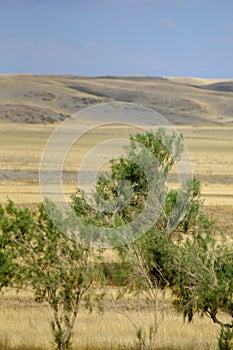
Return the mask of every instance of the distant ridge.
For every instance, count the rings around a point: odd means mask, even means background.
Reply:
[[[0,121],[11,122],[48,124],[60,122],[72,114],[86,107],[105,102],[120,101],[142,104],[153,109],[162,114],[173,124],[194,125],[233,124],[233,79],[210,79],[178,77],[126,76],[106,76],[92,77],[65,75],[25,75],[0,75],[0,87],[1,91],[0,102]]]

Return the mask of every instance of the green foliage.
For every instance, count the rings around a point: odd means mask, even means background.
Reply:
[[[101,280],[99,266],[99,259],[95,251],[90,248],[70,239],[60,231],[51,219],[46,210],[44,204],[40,205],[36,213],[31,212],[27,209],[20,209],[15,206],[13,202],[9,202],[4,210],[0,209],[3,215],[1,222],[2,237],[7,237],[9,250],[11,253],[11,263],[17,267],[13,275],[14,279],[14,285],[19,286],[29,286],[34,290],[35,299],[38,303],[47,302],[50,306],[53,312],[54,319],[52,323],[52,329],[54,337],[54,341],[58,350],[70,350],[73,327],[78,314],[78,309],[82,299],[86,306],[91,309],[93,300],[102,297],[95,293],[95,288],[96,282]],[[57,210],[52,204],[46,203],[46,207],[61,223],[66,228],[66,224]]]
[[[17,249],[15,248],[14,241],[18,239],[18,237],[24,237],[24,234],[28,231],[34,231],[35,224],[30,212],[27,208],[21,209],[16,207],[12,201],[8,201],[6,207],[0,206],[0,263],[1,261],[0,270],[0,286],[3,287],[18,285],[19,287],[22,283],[23,279],[21,268],[19,263],[20,255]]]
[[[93,203],[101,202],[100,196],[106,201],[113,203],[116,198],[120,197],[123,209],[119,212],[114,211],[114,207],[109,206],[109,212],[98,214],[94,209],[82,210],[85,205],[85,198],[73,196],[73,201],[76,212],[86,220],[90,220],[104,226],[121,225],[130,222],[142,211],[149,192],[149,184],[153,186],[157,197],[164,208],[158,219],[146,234],[132,243],[118,247],[118,252],[125,270],[130,277],[127,282],[129,287],[136,292],[143,291],[152,303],[156,314],[158,300],[157,295],[158,290],[170,286],[175,297],[175,304],[178,310],[183,312],[184,317],[191,321],[195,313],[206,314],[216,323],[225,329],[230,328],[230,324],[224,324],[218,317],[219,310],[224,310],[228,315],[233,316],[233,303],[232,299],[233,287],[233,254],[232,243],[224,241],[224,237],[215,236],[215,225],[201,213],[200,182],[196,179],[186,180],[178,190],[167,190],[166,183],[171,169],[175,162],[179,160],[183,147],[182,136],[168,135],[164,129],[159,129],[157,133],[138,134],[130,137],[130,143],[126,150],[126,157],[111,161],[111,174],[101,176],[97,184],[97,189],[93,196]],[[133,191],[125,190],[123,195],[119,196],[118,186],[122,180],[130,181]],[[138,340],[143,344],[143,335],[140,329],[138,333]],[[158,320],[155,315],[154,329],[156,334],[158,326]],[[128,200],[129,194],[132,200]]]
[[[219,325],[222,329],[219,341],[221,344],[221,349],[225,349],[224,340],[232,335],[233,309],[233,240],[220,235],[217,230],[215,224],[202,215],[199,215],[195,229],[189,237],[185,237],[181,243],[176,245],[176,253],[172,255],[171,263],[174,269],[173,274],[169,277],[170,287],[172,288],[175,298],[174,304],[178,311],[182,312],[184,316],[188,321],[192,321],[194,314],[206,315],[211,318],[213,322]],[[232,322],[227,323],[223,321],[220,311],[225,312],[231,318]]]
[[[93,202],[96,208],[102,209],[104,202],[105,211],[96,211],[86,203],[86,199],[84,194],[79,192],[72,196],[73,203],[73,207],[78,217],[84,220],[84,222],[95,224],[97,226],[115,227],[132,221],[142,210],[144,206],[144,202],[147,198],[148,194],[148,183],[152,184],[154,192],[159,200],[161,199],[161,203],[164,202],[165,189],[165,180],[167,179],[168,173],[175,161],[179,159],[183,144],[182,136],[176,136],[175,134],[167,135],[164,129],[160,128],[157,133],[149,132],[145,134],[137,134],[130,137],[130,144],[126,147],[126,156],[111,161],[111,174],[104,174],[100,176],[97,182],[96,192],[93,193]]]
[[[219,238],[217,239],[211,235],[198,232],[192,239],[187,239],[185,243],[179,247],[176,256],[172,259],[177,272],[172,281],[174,293],[177,297],[177,306],[183,310],[185,316],[191,321],[195,312],[205,313],[211,317],[214,322],[221,324],[217,317],[218,310],[223,310],[233,317],[233,282],[232,278],[233,272],[233,259],[232,242],[225,242]]]
[[[103,261],[101,264],[101,268],[103,272],[105,278],[105,282],[108,286],[112,286],[125,287],[130,285],[132,272],[132,267],[130,263],[125,261],[119,260],[121,261],[117,261],[107,262]]]
[[[0,289],[11,284],[18,287],[30,285],[33,289],[36,301],[40,303],[47,302],[53,311],[54,318],[52,328],[57,350],[67,350],[71,347],[72,333],[79,306],[82,299],[91,311],[94,300],[99,301],[103,294],[96,294],[96,285],[101,284],[104,274],[109,284],[122,286],[137,294],[144,293],[154,309],[154,324],[147,333],[137,328],[138,349],[151,349],[155,346],[156,336],[159,324],[158,313],[159,302],[158,291],[169,286],[172,290],[175,299],[174,304],[187,320],[191,321],[195,313],[206,315],[221,327],[219,342],[219,350],[232,350],[232,321],[226,323],[222,321],[220,311],[224,311],[233,320],[233,247],[232,240],[220,235],[215,225],[201,211],[200,184],[197,179],[186,180],[179,189],[168,191],[166,181],[175,162],[179,160],[183,147],[182,135],[166,134],[165,129],[159,129],[155,134],[151,132],[131,136],[129,145],[126,149],[126,156],[111,162],[111,174],[105,174],[99,177],[96,190],[93,194],[92,201],[93,207],[87,204],[85,194],[78,191],[72,198],[72,206],[79,220],[77,237],[77,218],[71,217],[64,220],[56,207],[49,202],[40,205],[36,212],[18,208],[10,200],[4,208],[0,206]],[[116,248],[120,259],[116,262],[107,263],[99,256],[97,250],[82,242],[98,242],[103,228],[119,228],[133,221],[143,211],[151,191],[163,208],[146,233],[142,232],[139,238]],[[150,220],[150,210],[159,210],[156,201],[152,200],[146,214]],[[125,238],[133,233],[125,230]],[[67,237],[76,237],[77,241]]]
[[[136,333],[137,339],[136,349],[139,350],[153,350],[154,348],[154,340],[155,330],[153,326],[151,326],[148,331],[148,335],[147,332],[143,331],[141,327],[139,328],[138,329]]]
[[[100,177],[96,190],[108,200],[112,200],[118,196],[117,186],[121,182],[129,181],[132,187],[131,192],[124,189],[122,199],[123,204],[125,204],[125,198],[132,197],[127,206],[122,205],[123,209],[118,215],[121,217],[124,223],[132,221],[142,210],[144,206],[144,202],[147,198],[150,184],[158,199],[164,202],[165,189],[165,183],[169,171],[172,167],[175,161],[179,159],[183,144],[182,136],[177,136],[174,134],[168,135],[162,127],[156,133],[148,132],[145,134],[138,134],[130,136],[130,142],[129,146],[125,147],[126,151],[125,157],[111,161],[111,176]]]
[[[219,338],[218,347],[219,350],[232,350],[233,348],[233,328],[230,328],[222,327]]]
[[[104,227],[119,227],[133,221],[142,211],[151,191],[157,200],[152,199],[146,214],[150,221],[150,211],[159,213],[158,220],[153,222],[148,232],[130,244],[125,244],[117,248],[123,267],[110,275],[117,280],[136,293],[144,292],[153,306],[154,313],[153,338],[150,342],[154,344],[158,325],[157,311],[158,307],[158,289],[163,289],[170,284],[170,280],[174,273],[174,268],[172,264],[172,257],[176,252],[177,247],[174,243],[182,235],[194,230],[199,213],[200,199],[200,183],[195,179],[191,179],[185,182],[179,190],[168,191],[166,184],[169,174],[175,162],[179,160],[183,147],[183,139],[181,135],[167,134],[165,130],[161,128],[155,133],[137,134],[130,137],[130,144],[126,148],[126,156],[115,160],[111,161],[111,174],[105,174],[99,177],[96,190],[93,194],[93,207],[102,209],[105,204],[105,211],[97,211],[86,204],[84,193],[79,192],[72,197],[74,210],[85,222]],[[141,347],[146,346],[144,337],[139,328],[138,339]],[[115,210],[115,203],[122,210]],[[109,275],[109,269],[105,272]],[[164,211],[160,211],[163,206]]]

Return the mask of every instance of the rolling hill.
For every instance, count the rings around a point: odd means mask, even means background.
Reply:
[[[162,114],[173,124],[182,125],[222,125],[233,124],[233,80],[216,80],[192,78],[171,78],[136,76],[120,76],[92,77],[57,75],[0,75],[0,121],[15,122],[34,124],[48,124],[62,121],[70,115],[86,107],[101,103],[116,101],[128,102],[140,104],[151,108]]]

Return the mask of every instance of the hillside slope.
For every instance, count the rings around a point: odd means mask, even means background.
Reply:
[[[210,80],[190,78],[162,78],[137,76],[111,77],[90,77],[54,75],[0,75],[0,120],[10,122],[37,123],[52,123],[62,121],[70,115],[88,106],[111,101],[120,101],[136,103],[149,107],[164,115],[171,123],[183,125],[196,125],[233,124],[233,80]]]

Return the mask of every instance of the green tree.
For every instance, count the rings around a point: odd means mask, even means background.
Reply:
[[[227,350],[232,349],[232,321],[226,323],[219,319],[219,312],[224,311],[232,318],[233,308],[232,304],[233,278],[232,242],[221,238],[214,225],[201,211],[200,184],[198,180],[194,178],[187,179],[178,190],[169,190],[166,186],[170,172],[175,162],[179,161],[183,147],[183,140],[181,135],[167,134],[164,129],[160,129],[155,133],[137,134],[130,137],[130,143],[126,150],[126,157],[111,161],[111,174],[104,174],[98,179],[96,191],[93,195],[93,207],[87,204],[83,193],[78,193],[73,196],[73,207],[77,214],[85,222],[104,227],[120,227],[132,221],[142,212],[149,195],[150,187],[154,188],[154,193],[163,207],[162,212],[155,202],[151,202],[146,219],[150,220],[151,209],[160,213],[146,233],[142,232],[139,238],[128,244],[127,235],[133,233],[126,230],[121,246],[117,248],[122,264],[118,270],[124,271],[123,276],[127,276],[125,284],[136,292],[145,293],[152,304],[154,312],[154,323],[149,332],[149,341],[147,345],[140,327],[137,333],[141,349],[153,349],[156,341],[156,333],[159,325],[158,314],[158,291],[169,286],[173,292],[177,309],[190,321],[195,313],[209,316],[213,322],[218,323],[222,329],[219,340],[219,346],[221,350]],[[122,210],[115,210],[116,197],[121,206]],[[105,206],[106,210],[97,212],[94,207],[101,208]],[[129,190],[126,180],[130,181],[133,190]],[[110,205],[106,206],[105,201]]]
[[[176,223],[182,220],[187,211],[193,198],[198,198],[199,194],[199,185],[197,181],[191,179],[185,182],[179,191],[167,191],[167,184],[169,173],[176,162],[179,161],[183,148],[183,137],[174,133],[169,134],[161,127],[156,133],[150,132],[130,136],[130,144],[126,148],[126,155],[116,160],[110,162],[111,170],[110,174],[103,174],[98,178],[96,190],[93,193],[92,202],[92,206],[88,205],[85,195],[78,190],[72,197],[72,202],[73,208],[77,215],[85,224],[91,224],[101,227],[119,227],[133,221],[142,212],[146,205],[145,216],[144,220],[149,222],[154,220],[150,216],[151,213],[157,214],[157,222],[156,226],[164,230],[170,226],[177,226]],[[190,216],[194,214],[193,205],[186,218],[186,222]],[[147,201],[150,193],[154,194],[149,198],[149,205]],[[95,236],[93,240],[99,238]],[[155,226],[154,222],[150,225]],[[175,203],[176,207],[174,211]],[[188,228],[188,222],[186,224]]]
[[[1,229],[7,235],[10,242],[11,250],[14,250],[14,262],[17,267],[15,271],[14,281],[16,286],[29,286],[34,291],[35,299],[38,303],[47,302],[53,311],[53,317],[52,328],[56,350],[65,350],[71,348],[71,339],[74,326],[79,310],[80,302],[83,301],[87,307],[91,309],[93,301],[100,298],[101,294],[96,293],[96,287],[97,283],[100,279],[99,260],[96,252],[89,247],[81,244],[74,240],[70,239],[58,229],[48,214],[43,204],[39,206],[38,210],[34,213],[26,209],[21,209],[16,207],[13,202],[9,202],[5,209]],[[46,207],[50,206],[50,216],[52,212],[65,228],[66,224],[57,210],[52,204],[46,203]]]
[[[84,222],[103,227],[121,227],[126,224],[134,221],[147,205],[145,215],[142,219],[150,223],[148,231],[143,231],[130,243],[134,233],[127,230],[122,238],[122,245],[117,249],[122,262],[122,270],[127,279],[128,287],[137,293],[144,293],[152,305],[154,312],[154,321],[149,333],[149,340],[148,349],[153,349],[159,324],[158,315],[159,300],[158,295],[159,290],[168,286],[170,277],[173,273],[173,267],[170,263],[171,258],[170,254],[174,254],[176,247],[173,242],[180,240],[182,235],[192,231],[196,224],[200,206],[200,183],[195,179],[187,179],[179,190],[167,190],[167,183],[170,172],[175,162],[179,161],[183,147],[183,135],[169,134],[163,129],[159,129],[156,133],[150,132],[135,135],[130,137],[130,143],[126,150],[126,156],[116,160],[111,161],[111,174],[104,174],[99,177],[96,190],[93,194],[94,207],[89,206],[86,202],[84,194],[79,192],[72,197],[74,210]],[[142,348],[146,348],[146,341],[143,337],[143,333],[139,328],[137,335]],[[147,206],[150,191],[154,197]],[[116,199],[118,199],[117,204],[122,210],[115,210]],[[97,211],[93,208],[103,208],[105,205],[105,211]],[[131,189],[126,181],[130,181]]]
[[[35,224],[30,212],[27,208],[21,209],[16,208],[13,202],[9,200],[6,206],[0,205],[0,263],[1,261],[0,270],[0,284],[1,288],[9,286],[13,287],[17,285],[18,287],[22,281],[21,275],[19,272],[18,252],[16,250],[13,244],[13,231],[14,233],[14,237],[17,238],[25,232],[29,231],[34,230]]]
[[[178,310],[182,312],[184,317],[191,322],[195,313],[208,316],[212,321],[220,326],[221,330],[219,340],[219,350],[233,350],[233,251],[233,242],[231,238],[219,234],[215,226],[211,221],[204,217],[200,217],[200,222],[193,233],[191,237],[185,238],[182,243],[178,247],[176,254],[172,257],[172,263],[175,273],[170,277],[170,282],[175,298],[174,303]],[[224,320],[227,314],[228,321]],[[223,312],[226,314],[223,319]]]

